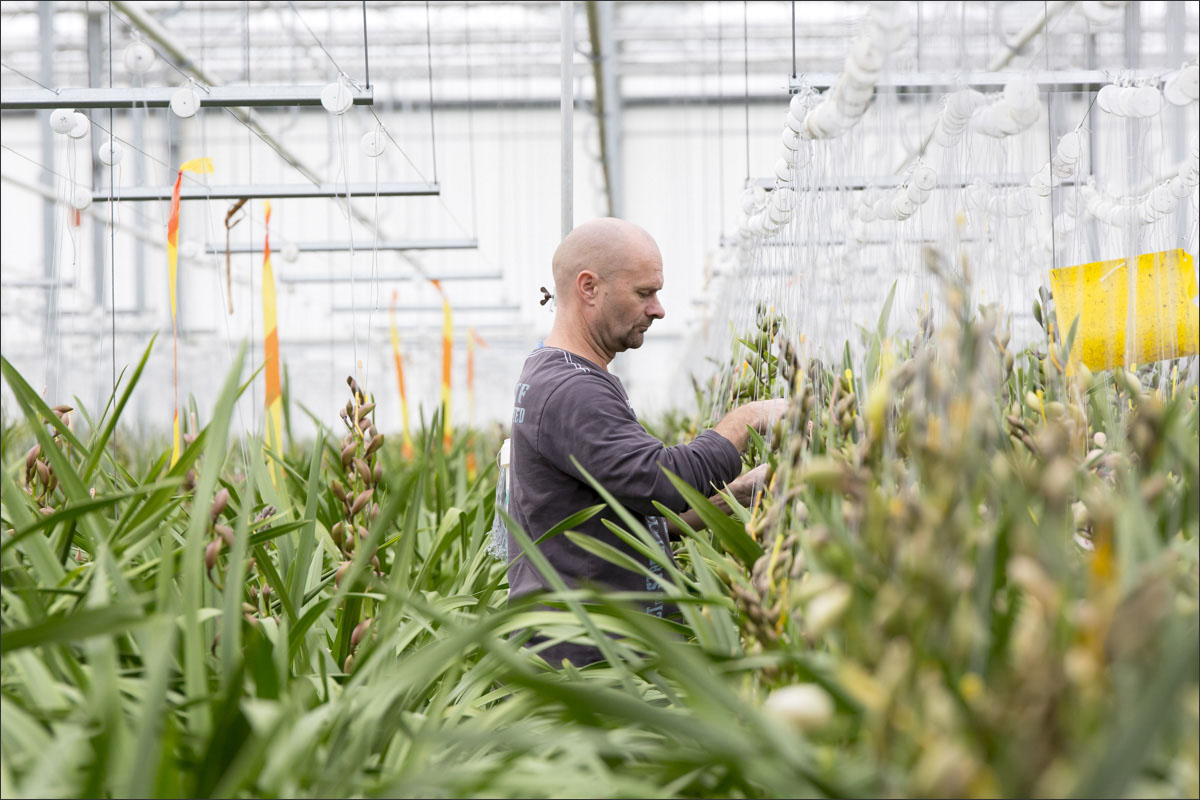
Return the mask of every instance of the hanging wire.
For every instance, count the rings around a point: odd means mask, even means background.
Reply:
[[[72,182],[71,178],[14,149],[10,146],[6,144],[0,143],[0,148],[8,151],[35,166],[65,181]],[[81,184],[75,184],[81,186]]]
[[[34,78],[2,61],[0,61],[0,66],[13,72],[19,76],[35,84],[40,87],[57,95],[60,94],[60,90],[53,88],[47,86]]]
[[[347,75],[341,67],[329,51],[324,45],[322,41],[304,19],[301,15],[299,11],[291,0],[288,0],[288,5],[304,27],[312,37],[317,46],[321,49],[333,65],[340,75]],[[364,60],[366,56],[365,46],[366,40],[366,21],[365,16],[366,12],[364,3],[363,13],[364,15]]]
[[[744,107],[746,139],[745,143],[746,163],[746,184],[749,185],[751,176],[750,165],[750,115],[748,35],[748,0],[743,0],[743,23],[744,45]]]
[[[434,183],[438,181],[437,170],[437,160],[433,90],[432,55],[432,51],[429,2],[426,0],[425,4],[428,83],[430,122],[431,146],[433,166],[433,173]]]

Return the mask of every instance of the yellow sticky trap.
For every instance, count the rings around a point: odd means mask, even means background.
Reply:
[[[1065,337],[1077,315],[1079,320],[1072,350],[1072,360],[1081,360],[1090,370],[1105,370],[1126,365],[1127,351],[1131,362],[1146,363],[1195,355],[1200,351],[1200,309],[1193,257],[1181,249],[1138,255],[1136,275],[1131,283],[1126,258],[1050,270],[1050,277],[1059,331]],[[1127,338],[1131,334],[1133,340],[1127,348]]]

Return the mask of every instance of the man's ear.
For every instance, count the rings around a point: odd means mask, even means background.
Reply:
[[[576,280],[576,288],[581,299],[585,305],[591,305],[597,298],[599,290],[599,278],[597,274],[589,270],[581,270],[578,274]]]

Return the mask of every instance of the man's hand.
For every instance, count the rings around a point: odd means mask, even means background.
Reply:
[[[752,503],[754,495],[765,483],[768,465],[762,464],[740,476],[728,484],[726,488],[741,505],[748,506]]]
[[[727,439],[741,452],[745,449],[749,437],[746,428],[750,426],[760,433],[764,433],[787,412],[788,400],[779,398],[751,402],[735,408],[723,417],[713,429]]]
[[[725,486],[743,508],[751,505],[755,493],[765,482],[768,465],[763,464],[740,476]],[[696,512],[689,508],[680,515],[683,521],[696,531],[704,530],[706,525]],[[727,515],[732,512],[723,495],[719,493],[708,498],[718,510]],[[673,523],[668,522],[668,532],[671,537],[678,538],[682,533]]]

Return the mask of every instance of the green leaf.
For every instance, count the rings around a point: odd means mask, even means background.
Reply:
[[[752,566],[763,553],[762,547],[747,534],[743,525],[729,518],[701,493],[664,467],[663,471],[676,489],[696,512],[727,551],[734,555],[746,566]]]
[[[94,608],[87,608],[67,614],[53,617],[29,627],[0,631],[0,651],[5,656],[20,649],[47,644],[58,644],[78,641],[95,636],[104,636],[116,632],[122,632],[135,625],[145,624],[150,618],[145,615],[143,604],[128,603]]]

